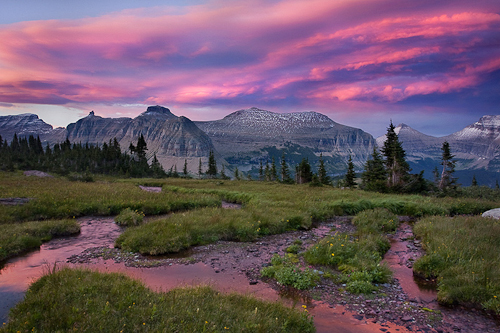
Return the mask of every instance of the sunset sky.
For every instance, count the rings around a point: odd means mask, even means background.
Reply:
[[[53,126],[64,126],[88,114],[91,110],[103,117],[135,117],[150,105],[161,105],[169,108],[174,114],[186,116],[192,120],[210,120],[219,119],[236,110],[254,106],[276,112],[318,111],[340,123],[360,128],[376,136],[384,134],[391,118],[395,124],[403,122],[426,134],[438,136],[450,134],[478,120],[481,116],[500,114],[500,0],[369,0],[275,0],[271,1],[199,0],[185,1],[133,0],[2,0],[0,14],[0,115],[35,113]]]

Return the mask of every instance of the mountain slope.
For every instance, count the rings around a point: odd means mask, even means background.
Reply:
[[[200,157],[204,162],[208,157],[209,151],[214,148],[209,137],[196,126],[192,121],[185,117],[178,117],[172,114],[169,109],[159,106],[150,106],[146,111],[135,118],[104,118],[97,116],[92,112],[87,116],[67,126],[67,137],[72,142],[100,144],[116,138],[125,151],[131,143],[135,144],[139,136],[143,135],[148,146],[147,155],[149,159],[155,154],[164,168],[168,169],[175,165],[180,171],[186,159],[188,163],[188,168],[193,172],[197,169]]]
[[[351,154],[356,164],[361,165],[371,153],[375,141],[371,135],[361,130],[339,124],[335,122],[326,116],[316,112],[276,113],[256,108],[250,108],[237,111],[230,114],[222,119],[214,121],[195,122],[197,126],[205,132],[212,140],[217,151],[225,158],[243,167],[258,163],[262,150],[268,147],[275,147],[279,149],[296,145],[307,148],[317,156],[321,153],[325,156],[341,162],[339,168],[343,170],[345,166],[345,162]]]
[[[61,141],[65,139],[64,130],[63,128],[58,128],[54,129],[51,125],[46,123],[34,114],[22,114],[16,115],[0,116],[0,135],[2,135],[3,139],[10,142],[15,134],[19,137],[26,137],[33,135],[34,137],[39,136],[42,142],[45,142],[52,138],[57,138]]]
[[[450,149],[456,160],[456,170],[461,172],[465,175],[466,181],[463,185],[469,185],[469,178],[472,178],[472,174],[478,174],[480,170],[489,175],[496,172],[500,172],[500,116],[484,116],[477,122],[468,126],[464,129],[444,137],[432,137],[419,132],[404,124],[398,125],[395,129],[407,155],[407,160],[415,173],[424,170],[427,177],[430,178],[432,174],[432,170],[436,167],[440,168],[442,142],[447,141],[450,145]],[[377,138],[377,145],[381,148],[386,138],[385,135]],[[487,184],[493,185],[496,179],[492,179],[492,183]],[[466,171],[470,171],[471,175],[468,175]]]

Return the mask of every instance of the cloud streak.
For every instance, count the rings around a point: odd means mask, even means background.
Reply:
[[[361,104],[367,109],[389,109],[418,97],[454,94],[484,86],[486,77],[500,70],[500,6],[488,1],[479,1],[469,6],[466,1],[458,1],[453,5],[443,6],[440,1],[422,1],[410,8],[397,1],[382,0],[372,1],[256,1],[236,2],[223,0],[183,8],[159,7],[124,11],[99,17],[74,20],[31,21],[0,26],[0,103],[28,103],[64,105],[85,107],[94,104],[150,104],[175,105],[186,108],[208,105],[224,105],[238,108],[253,105],[261,106],[272,105],[279,110],[288,109],[292,103],[295,109],[312,108],[325,112],[335,109],[358,110]]]

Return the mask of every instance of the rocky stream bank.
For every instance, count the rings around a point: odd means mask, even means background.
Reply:
[[[307,291],[299,291],[279,285],[274,280],[262,278],[260,272],[263,267],[269,265],[271,257],[275,254],[284,254],[287,248],[298,240],[302,242],[301,251],[320,239],[335,232],[351,232],[355,229],[346,216],[320,224],[311,230],[289,232],[284,234],[262,237],[256,242],[234,242],[220,241],[214,244],[196,247],[178,255],[161,257],[150,257],[106,247],[93,247],[69,258],[67,262],[75,264],[90,264],[100,259],[111,260],[129,267],[149,267],[187,265],[202,263],[212,268],[215,273],[244,275],[249,285],[266,284],[277,291],[281,295],[295,300],[311,309],[322,306],[326,306],[331,309],[340,308],[343,313],[347,312],[362,325],[377,324],[375,331],[388,332],[500,332],[499,320],[481,310],[461,308],[447,308],[439,306],[435,300],[435,291],[417,286],[411,273],[414,261],[423,254],[419,240],[414,239],[408,218],[401,218],[404,222],[394,235],[389,235],[392,245],[384,260],[394,272],[393,281],[378,286],[378,290],[369,295],[355,295],[345,291],[343,285],[333,283],[331,279],[323,277],[316,287]],[[322,267],[313,267],[321,272]]]

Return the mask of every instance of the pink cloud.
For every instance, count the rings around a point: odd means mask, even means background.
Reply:
[[[500,51],[497,45],[477,55],[492,37],[500,34],[500,15],[473,7],[445,10],[440,7],[403,12],[398,2],[386,0],[370,2],[358,1],[296,0],[275,2],[259,1],[237,2],[216,1],[203,5],[187,7],[181,12],[169,7],[146,10],[129,10],[100,17],[68,21],[63,20],[24,22],[0,27],[0,103],[35,103],[129,103],[194,105],[209,104],[223,101],[237,105],[252,99],[255,103],[293,99],[297,104],[327,107],[334,101],[346,103],[350,101],[371,100],[375,103],[394,103],[412,96],[454,92],[479,85],[484,75],[500,69]],[[375,12],[369,9],[377,3],[388,10]]]

